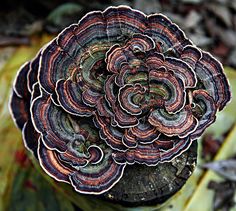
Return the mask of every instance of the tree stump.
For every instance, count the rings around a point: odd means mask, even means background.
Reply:
[[[197,141],[194,141],[188,150],[178,157],[171,161],[173,162],[161,163],[156,166],[149,167],[145,165],[135,164],[127,167],[121,180],[109,191],[103,194],[102,198],[109,201],[121,204],[127,206],[132,206],[149,205],[160,204],[168,199],[181,189],[193,172],[197,162]]]

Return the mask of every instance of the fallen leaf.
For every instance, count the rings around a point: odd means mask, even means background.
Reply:
[[[228,58],[228,62],[230,66],[231,64],[231,66],[236,67],[236,58],[235,60],[236,56],[236,48],[234,49],[233,50],[230,54]]]
[[[215,194],[214,192],[213,209],[214,210],[220,210],[218,209],[229,210],[234,204],[234,198],[235,188],[235,184],[229,181],[220,182],[210,181],[208,185],[208,188],[214,190]]]
[[[0,36],[0,47],[5,46],[10,46],[25,45],[30,45],[30,41],[29,37],[23,37],[7,36]]]
[[[57,7],[50,13],[46,19],[45,27],[48,31],[53,33],[58,32],[63,29],[67,26],[75,22],[77,22],[84,13],[83,12],[83,8],[81,5],[74,3],[65,3]]]
[[[155,13],[160,11],[161,10],[161,6],[159,2],[160,1],[152,0],[145,1],[141,0],[135,0],[134,3],[134,8],[142,11],[147,14]]]
[[[221,144],[222,144],[220,140],[216,139],[215,140],[212,134],[205,134],[202,139],[202,158],[209,161],[214,157],[221,146]]]
[[[223,160],[207,163],[201,166],[203,168],[210,169],[212,170],[221,176],[227,179],[232,181],[236,181],[236,160],[234,159],[230,159],[228,160]]]
[[[231,18],[231,14],[228,8],[223,5],[221,5],[216,3],[212,3],[210,4],[206,4],[206,8],[208,9],[219,18],[220,18],[220,19],[227,27],[231,27],[232,25]]]
[[[196,26],[202,18],[200,14],[193,10],[187,15],[187,16],[185,20],[185,27],[187,28],[191,28],[196,27]]]

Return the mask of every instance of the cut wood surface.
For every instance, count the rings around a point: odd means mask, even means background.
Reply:
[[[190,148],[181,155],[170,162],[165,163],[161,163],[156,166],[148,167],[150,166],[135,164],[126,168],[124,174],[122,178],[111,190],[104,194],[104,198],[107,200],[116,202],[124,205],[131,206],[148,205],[161,204],[182,188],[186,181],[192,174],[197,161],[197,143],[196,141],[192,143]]]

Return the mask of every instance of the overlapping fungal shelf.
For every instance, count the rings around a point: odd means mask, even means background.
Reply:
[[[26,148],[32,152],[38,160],[42,168],[54,179],[71,184],[77,192],[89,194],[101,194],[109,190],[121,179],[126,166],[136,163],[147,165],[157,165],[161,162],[169,162],[174,158],[186,151],[193,141],[200,137],[204,130],[215,121],[216,112],[222,110],[231,97],[229,85],[221,64],[212,56],[196,47],[175,24],[162,14],[145,15],[141,12],[125,6],[110,7],[104,11],[97,11],[86,14],[77,24],[73,24],[64,30],[53,40],[41,49],[35,58],[22,66],[17,74],[14,84],[10,104],[13,119],[22,132]]]

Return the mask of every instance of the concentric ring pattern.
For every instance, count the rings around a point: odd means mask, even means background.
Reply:
[[[126,166],[136,163],[148,165],[156,165],[161,162],[169,162],[189,148],[192,141],[197,139],[209,125],[215,121],[217,111],[222,110],[231,97],[229,85],[221,64],[214,57],[194,46],[181,30],[165,16],[161,14],[146,15],[138,11],[124,6],[110,7],[103,12],[99,11],[89,13],[80,20],[78,24],[74,24],[65,29],[53,40],[41,49],[35,58],[23,65],[19,71],[14,83],[10,106],[15,123],[22,131],[25,145],[35,156],[44,170],[52,177],[59,181],[70,183],[79,193],[96,194],[101,194],[112,188],[121,178]]]

